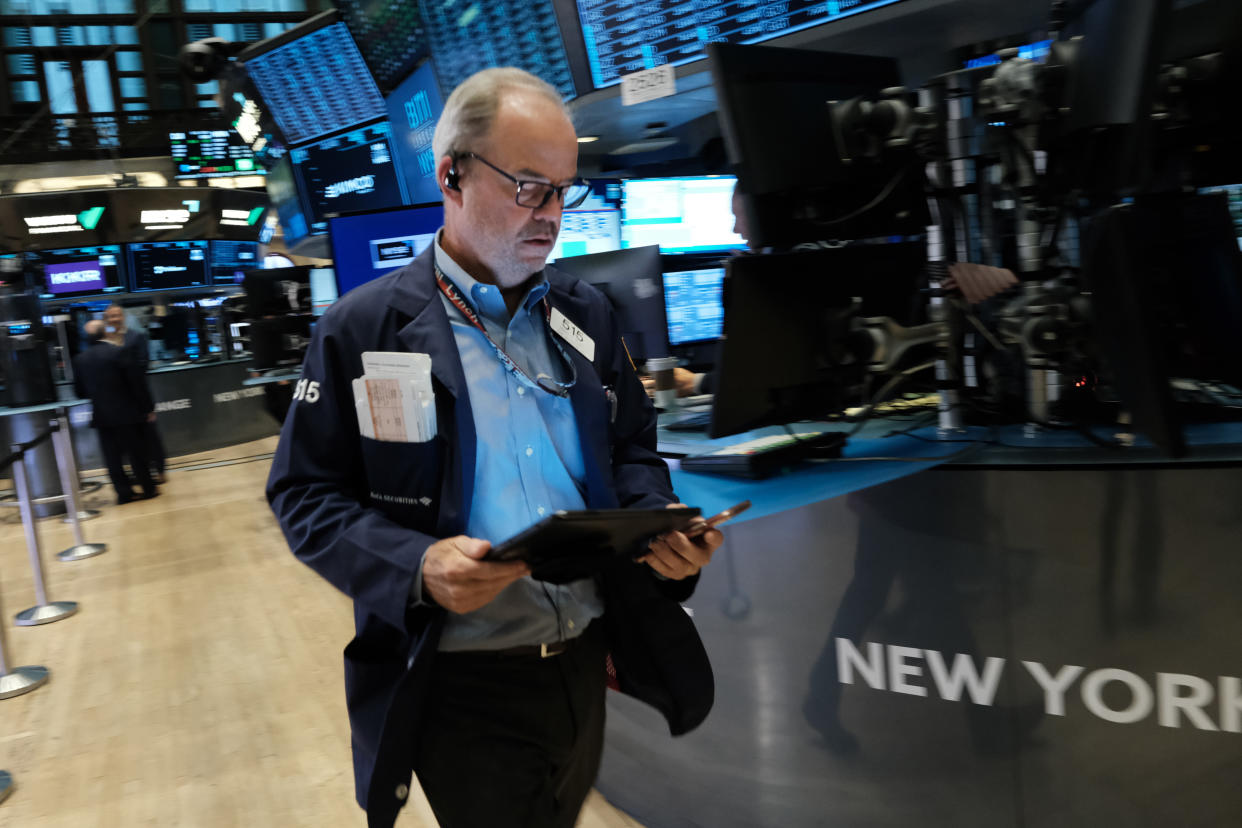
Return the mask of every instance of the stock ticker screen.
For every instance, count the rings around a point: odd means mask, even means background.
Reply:
[[[442,89],[451,90],[476,71],[493,66],[515,66],[533,73],[551,84],[567,97],[575,95],[575,89],[559,26],[551,0],[477,0],[464,10],[456,3],[425,3],[427,15],[425,19],[431,50]]]
[[[246,70],[291,147],[357,125],[385,117],[385,103],[368,68],[344,23],[335,23],[305,34],[286,44],[246,60]]]
[[[858,13],[901,2],[896,0],[733,0],[729,3],[712,0],[654,0],[638,3],[621,0],[576,0],[594,87],[599,88],[618,83],[622,75],[668,63],[678,65],[702,58],[705,45],[712,42],[757,43]]]
[[[722,299],[725,267],[666,272],[663,277],[669,344],[680,345],[717,339],[722,335],[724,313]]]
[[[265,169],[256,163],[253,150],[241,137],[236,130],[230,129],[214,130],[191,130],[169,133],[170,154],[176,166],[176,179],[192,179],[260,175],[265,175]]]
[[[255,269],[260,267],[258,242],[246,241],[214,240],[210,242],[210,265],[213,285],[240,284],[245,271]]]
[[[43,281],[38,290],[42,299],[76,297],[121,292],[126,290],[120,245],[100,245],[26,253],[28,260],[43,266]]]
[[[407,202],[404,179],[391,142],[391,127],[386,121],[360,128],[306,147],[291,150],[289,154],[295,177],[300,182],[311,234],[327,231],[327,215],[399,206]]]
[[[208,242],[204,240],[180,241],[133,243],[128,246],[134,292],[208,286],[210,284],[209,271]]]
[[[373,0],[333,0],[335,5],[358,46],[363,58],[382,91],[386,92],[396,87],[428,53],[426,31],[417,0],[387,0],[380,2]]]

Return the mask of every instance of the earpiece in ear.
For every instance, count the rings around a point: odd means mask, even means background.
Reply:
[[[446,189],[455,191],[460,189],[459,186],[459,174],[454,164],[447,172],[444,179],[444,185]]]

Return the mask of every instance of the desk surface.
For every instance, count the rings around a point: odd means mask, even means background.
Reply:
[[[8,416],[54,410],[63,407],[67,408],[90,403],[88,399],[66,399],[53,402],[19,407],[6,407],[0,406],[0,416]]]

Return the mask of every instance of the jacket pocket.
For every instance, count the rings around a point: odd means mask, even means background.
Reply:
[[[437,436],[430,440],[418,443],[408,443],[380,441],[365,437],[360,438],[370,504],[401,524],[413,527],[431,525],[440,505],[437,501],[440,494],[445,448],[445,438]]]

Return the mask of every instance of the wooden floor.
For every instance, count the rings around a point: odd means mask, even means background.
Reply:
[[[104,514],[82,525],[88,541],[109,544],[105,555],[72,563],[58,562],[54,553],[73,544],[70,529],[55,518],[38,522],[50,599],[79,601],[79,614],[46,626],[15,627],[12,615],[36,602],[21,525],[15,508],[0,509],[0,623],[6,624],[9,665],[43,664],[52,671],[51,682],[27,695],[0,701],[0,767],[14,775],[13,794],[0,805],[0,825],[21,828],[41,826],[193,826],[363,826],[366,820],[353,801],[348,728],[343,697],[341,651],[353,633],[349,602],[290,555],[262,494],[275,438],[171,461],[168,481],[158,499],[114,507],[110,487],[86,496],[86,504]],[[578,828],[642,828],[593,792]],[[424,798],[415,791],[397,824],[403,828],[437,825]]]

